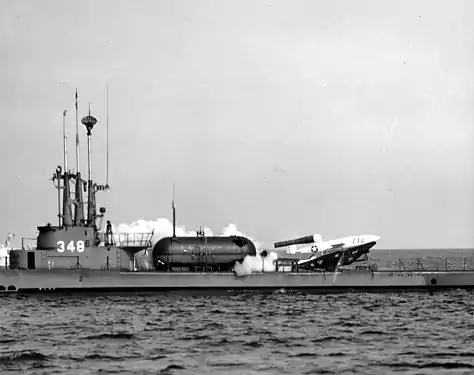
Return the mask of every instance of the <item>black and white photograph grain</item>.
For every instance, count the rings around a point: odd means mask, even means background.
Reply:
[[[474,375],[474,21],[474,0],[0,0],[0,375],[89,375],[114,374],[161,375]]]

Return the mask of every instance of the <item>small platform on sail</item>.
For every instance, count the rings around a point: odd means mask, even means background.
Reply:
[[[114,244],[115,246],[128,252],[128,253],[135,254],[143,250],[147,249],[151,247],[151,241],[154,233],[153,231],[146,233],[122,233],[114,234]]]

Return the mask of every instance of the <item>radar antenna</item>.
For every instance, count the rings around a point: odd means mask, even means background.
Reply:
[[[90,114],[91,103],[89,103],[89,114],[81,120],[82,124],[86,127],[87,133],[88,160],[88,208],[87,225],[91,227],[95,224],[96,213],[95,212],[95,193],[92,179],[91,140],[91,132],[94,126],[97,122],[97,119]]]

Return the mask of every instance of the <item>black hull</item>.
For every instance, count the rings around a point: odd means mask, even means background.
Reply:
[[[0,296],[17,295],[15,296],[30,295],[51,295],[60,296],[93,295],[107,296],[122,295],[152,296],[159,295],[168,295],[170,294],[184,296],[220,296],[246,294],[254,293],[257,294],[303,293],[319,295],[370,293],[378,294],[381,293],[429,293],[459,290],[474,290],[474,285],[460,285],[455,287],[451,286],[432,286],[418,287],[420,286],[406,287],[391,286],[383,287],[358,287],[354,288],[348,287],[299,287],[295,288],[273,287],[261,287],[251,288],[247,287],[230,289],[223,287],[205,288],[197,287],[175,288],[146,287],[146,288],[125,287],[113,288],[59,288],[48,290],[41,290],[33,288],[29,289],[21,289],[14,292],[8,292],[0,293]]]

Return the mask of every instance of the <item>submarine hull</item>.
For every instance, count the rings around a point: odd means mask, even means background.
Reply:
[[[226,293],[245,290],[252,291],[304,290],[309,292],[320,293],[354,292],[361,291],[372,292],[395,291],[429,291],[453,288],[474,289],[474,271],[413,272],[375,271],[345,270],[339,273],[305,272],[300,273],[284,272],[276,272],[252,273],[241,277],[233,273],[193,273],[100,271],[83,269],[77,270],[36,270],[0,270],[0,293],[42,293],[49,292],[70,293],[93,292],[105,293],[114,292],[138,292],[199,291],[205,294],[211,294],[219,290]]]

